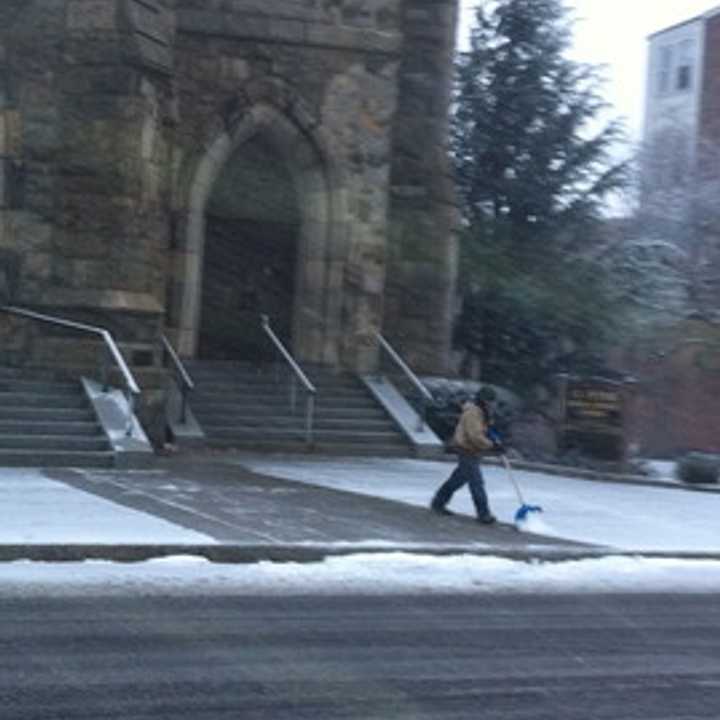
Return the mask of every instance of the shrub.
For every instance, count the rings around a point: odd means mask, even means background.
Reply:
[[[676,473],[678,478],[686,483],[695,484],[704,484],[717,483],[720,476],[720,456],[705,453],[691,452],[678,461]]]
[[[483,387],[491,388],[495,397],[493,408],[495,415],[494,424],[507,443],[510,439],[510,425],[521,404],[520,399],[507,389],[474,381],[460,380],[425,376],[421,379],[433,396],[435,402],[428,409],[428,424],[441,439],[447,442],[451,437],[465,402],[473,399],[478,390]]]

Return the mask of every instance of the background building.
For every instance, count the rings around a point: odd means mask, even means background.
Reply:
[[[720,139],[720,6],[683,22],[649,36],[644,125],[644,142],[653,155],[660,153],[670,160],[663,166],[665,174],[654,177],[655,182],[672,184],[674,175],[683,172],[696,161],[702,144],[717,144]]]
[[[633,437],[645,455],[671,455],[690,450],[720,451],[720,412],[717,401],[720,361],[720,6],[689,20],[656,33],[649,37],[641,196],[636,235],[644,249],[653,281],[665,283],[657,310],[648,321],[644,336],[626,350],[623,365],[639,378],[634,404]]]

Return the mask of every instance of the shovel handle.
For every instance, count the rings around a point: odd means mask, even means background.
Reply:
[[[512,484],[515,490],[519,501],[521,505],[525,505],[524,499],[521,492],[518,484],[515,479],[507,456],[503,453],[501,456],[502,460]]]

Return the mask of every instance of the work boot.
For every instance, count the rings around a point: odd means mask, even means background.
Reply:
[[[455,514],[444,506],[434,503],[432,503],[430,507],[431,511],[437,514],[445,516],[451,516]]]

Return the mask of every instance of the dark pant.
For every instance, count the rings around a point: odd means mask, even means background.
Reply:
[[[483,477],[480,468],[479,457],[460,452],[457,466],[449,477],[438,490],[432,502],[433,508],[443,508],[450,500],[453,494],[466,483],[468,484],[478,518],[490,514],[487,495],[485,490]]]

